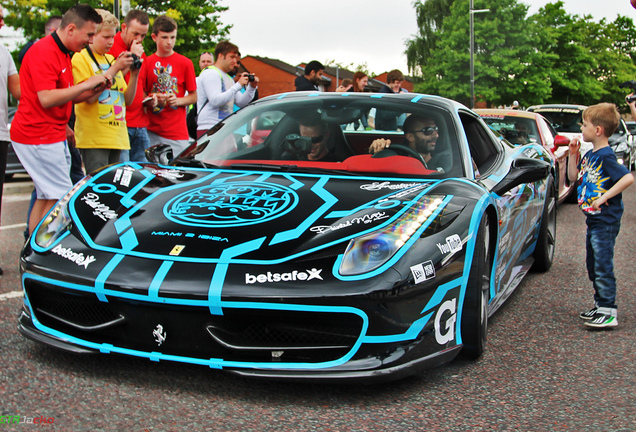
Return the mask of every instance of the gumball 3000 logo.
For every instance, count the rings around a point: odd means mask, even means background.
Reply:
[[[168,202],[165,209],[165,213],[169,219],[177,223],[190,226],[216,227],[249,225],[265,222],[280,217],[294,208],[298,201],[297,194],[291,189],[280,185],[269,183],[233,182],[229,183],[216,183],[188,191],[177,196]]]

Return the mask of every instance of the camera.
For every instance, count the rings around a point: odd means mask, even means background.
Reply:
[[[620,84],[619,83],[619,88],[624,88],[628,87],[633,90],[636,91],[636,80],[629,80],[631,81],[626,81]]]
[[[130,67],[131,70],[137,70],[141,68],[142,64],[142,61],[136,54],[132,54],[130,55],[133,60],[133,61]]]
[[[255,75],[253,74],[248,74],[248,81],[250,82],[254,82],[255,80]]]
[[[636,80],[629,80],[631,81],[626,81],[620,84],[619,83],[619,88],[627,88],[631,89],[633,93],[636,93]],[[629,103],[636,101],[636,94],[635,94],[631,96],[626,96],[625,100]]]

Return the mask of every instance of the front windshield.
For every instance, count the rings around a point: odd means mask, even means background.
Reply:
[[[429,175],[438,177],[459,176],[464,172],[461,161],[456,127],[448,112],[434,106],[386,98],[362,97],[308,97],[261,101],[246,107],[226,119],[201,138],[198,146],[180,155],[180,159],[192,157],[206,163],[223,166],[254,164],[283,167],[287,170],[303,169],[335,170],[356,173]],[[371,156],[369,149],[373,142],[380,139],[389,140],[395,151],[386,150]],[[404,129],[409,127],[413,130],[406,135]],[[400,145],[406,149],[397,149]]]
[[[572,133],[581,133],[582,117],[582,110],[577,108],[540,108],[532,111],[542,114],[551,124],[557,132]]]
[[[480,114],[485,122],[495,131],[504,137],[511,143],[517,145],[539,142],[539,134],[536,121],[530,118],[523,118],[515,116],[495,115],[484,115]]]

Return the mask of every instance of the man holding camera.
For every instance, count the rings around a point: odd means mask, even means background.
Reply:
[[[96,9],[103,20],[97,27],[93,41],[83,50],[72,58],[73,75],[76,85],[94,76],[105,76],[109,84],[107,88],[75,106],[76,119],[75,130],[76,146],[80,151],[87,172],[91,172],[104,166],[120,161],[120,151],[130,149],[126,121],[126,105],[133,102],[137,87],[139,68],[131,70],[131,76],[129,86],[125,81],[121,70],[130,69],[135,59],[129,51],[120,53],[117,58],[107,54],[113,44],[114,38],[119,22],[113,14],[103,9]],[[137,54],[141,54],[141,47],[137,45]]]
[[[215,125],[233,112],[235,103],[240,109],[251,102],[255,95],[259,80],[257,76],[247,73],[241,74],[235,83],[229,73],[238,69],[240,55],[238,47],[228,41],[220,41],[215,48],[215,64],[204,69],[199,76],[197,92],[198,93],[197,106],[198,116],[197,139]],[[245,87],[244,94],[240,91]]]
[[[121,31],[115,35],[113,44],[108,53],[116,58],[123,52],[135,53],[138,57],[131,65],[122,71],[126,83],[130,84],[132,69],[138,69],[146,55],[143,51],[142,43],[149,30],[149,17],[145,11],[132,9],[128,12],[121,27]],[[126,106],[126,120],[131,151],[123,150],[121,156],[121,161],[146,161],[144,150],[150,146],[147,130],[149,122],[143,106],[144,95],[143,88],[138,85],[133,102]]]

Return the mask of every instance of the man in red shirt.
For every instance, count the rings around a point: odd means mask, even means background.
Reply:
[[[150,146],[147,130],[149,123],[143,102],[144,96],[143,87],[140,83],[137,87],[136,94],[132,104],[126,106],[126,119],[130,144],[130,151],[122,151],[122,161],[147,161],[144,151]],[[132,9],[128,12],[121,27],[121,31],[115,35],[114,44],[108,53],[117,58],[121,52],[130,51],[142,59],[146,58],[143,48],[142,42],[149,30],[149,18],[145,11]],[[123,71],[126,83],[130,82],[130,69],[128,68]]]
[[[38,196],[30,216],[29,227],[31,233],[57,200],[63,197],[72,186],[70,176],[70,156],[66,140],[66,126],[70,116],[73,102],[81,102],[111,86],[110,78],[106,75],[96,75],[74,87],[71,60],[71,52],[79,52],[91,41],[95,33],[97,24],[102,22],[101,17],[91,6],[79,4],[68,10],[64,15],[59,30],[35,43],[24,57],[20,73],[21,101],[12,123],[11,139],[14,150],[33,181]]]
[[[157,43],[157,51],[145,60],[140,71],[139,85],[143,86],[145,93],[156,97],[158,104],[148,116],[149,120],[148,133],[151,145],[166,144],[172,146],[173,156],[176,156],[189,146],[189,137],[186,122],[186,107],[197,102],[196,83],[196,77],[193,63],[190,59],[175,52],[174,48],[177,32],[177,23],[171,18],[163,15],[156,18],[153,24],[152,38]]]

